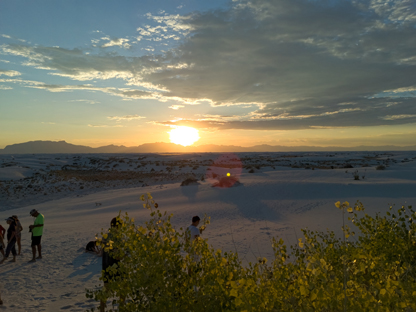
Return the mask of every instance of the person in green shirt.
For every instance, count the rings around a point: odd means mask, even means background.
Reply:
[[[36,262],[36,259],[40,259],[42,259],[41,250],[41,238],[43,233],[44,223],[44,216],[37,211],[35,208],[30,211],[30,215],[35,218],[34,224],[29,226],[30,232],[32,232],[32,245],[31,243],[33,258],[28,262]],[[38,257],[36,258],[36,248],[37,246],[38,253]]]

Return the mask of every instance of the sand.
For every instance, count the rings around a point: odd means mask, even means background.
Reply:
[[[237,251],[245,264],[259,257],[273,258],[270,237],[282,237],[287,245],[296,244],[302,228],[324,231],[328,228],[341,235],[342,213],[333,205],[337,201],[362,202],[370,214],[387,211],[390,204],[416,205],[416,152],[326,152],[322,153],[249,153],[227,154],[184,154],[62,155],[0,155],[0,224],[7,227],[4,219],[13,214],[18,215],[24,228],[22,235],[22,255],[17,257],[17,262],[0,264],[0,286],[4,303],[0,311],[83,311],[97,304],[85,298],[85,289],[100,286],[101,258],[84,252],[83,247],[103,229],[108,229],[110,220],[120,212],[128,212],[139,223],[149,219],[148,212],[141,206],[140,195],[150,191],[161,209],[174,214],[173,223],[176,228],[189,226],[192,216],[208,214],[211,218],[211,223],[203,235],[216,249]],[[45,215],[45,227],[42,239],[43,258],[35,263],[28,263],[31,257],[29,225],[34,222],[28,211],[34,208]],[[228,188],[218,188],[211,185],[228,174],[238,178],[239,184]],[[180,187],[181,182],[190,177],[196,178],[198,183]],[[380,165],[386,166],[386,170],[375,170]],[[359,180],[353,178],[358,174]]]

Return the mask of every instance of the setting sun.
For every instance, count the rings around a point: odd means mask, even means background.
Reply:
[[[170,136],[170,140],[172,143],[179,144],[183,146],[188,146],[199,140],[200,136],[199,138],[198,130],[194,128],[183,126],[177,126],[169,132],[168,132]]]

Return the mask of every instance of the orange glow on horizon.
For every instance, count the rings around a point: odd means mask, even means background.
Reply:
[[[200,139],[198,130],[194,128],[190,127],[182,126],[176,126],[176,127],[172,129],[169,133],[171,143],[179,144],[183,146],[189,146],[191,145]]]

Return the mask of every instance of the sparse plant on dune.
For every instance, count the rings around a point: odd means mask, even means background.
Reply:
[[[352,174],[354,178],[354,180],[360,180],[360,178],[358,170],[355,170]]]
[[[374,217],[363,213],[364,207],[358,200],[353,207],[347,202],[334,204],[343,212],[343,237],[339,238],[331,231],[324,233],[302,229],[303,237],[289,252],[282,238],[272,238],[272,247],[274,251],[274,259],[259,258],[257,262],[243,266],[238,254],[214,249],[206,239],[197,239],[191,242],[182,228],[178,231],[171,224],[172,215],[160,211],[150,193],[141,196],[144,208],[149,209],[150,219],[142,225],[136,225],[127,213],[119,216],[123,221],[122,226],[112,233],[111,240],[101,244],[116,257],[123,257],[119,267],[120,277],[109,281],[107,288],[87,290],[87,297],[102,300],[112,299],[112,307],[106,311],[412,311],[416,310],[416,237],[416,225],[413,221],[416,215],[411,206],[394,209],[392,205],[384,217],[378,214]],[[355,233],[346,223],[345,214],[356,229],[358,238],[351,240]],[[205,216],[200,229],[205,229],[210,219]],[[109,238],[103,231],[100,238]]]
[[[384,170],[387,168],[383,165],[378,165],[376,168],[376,170]]]

